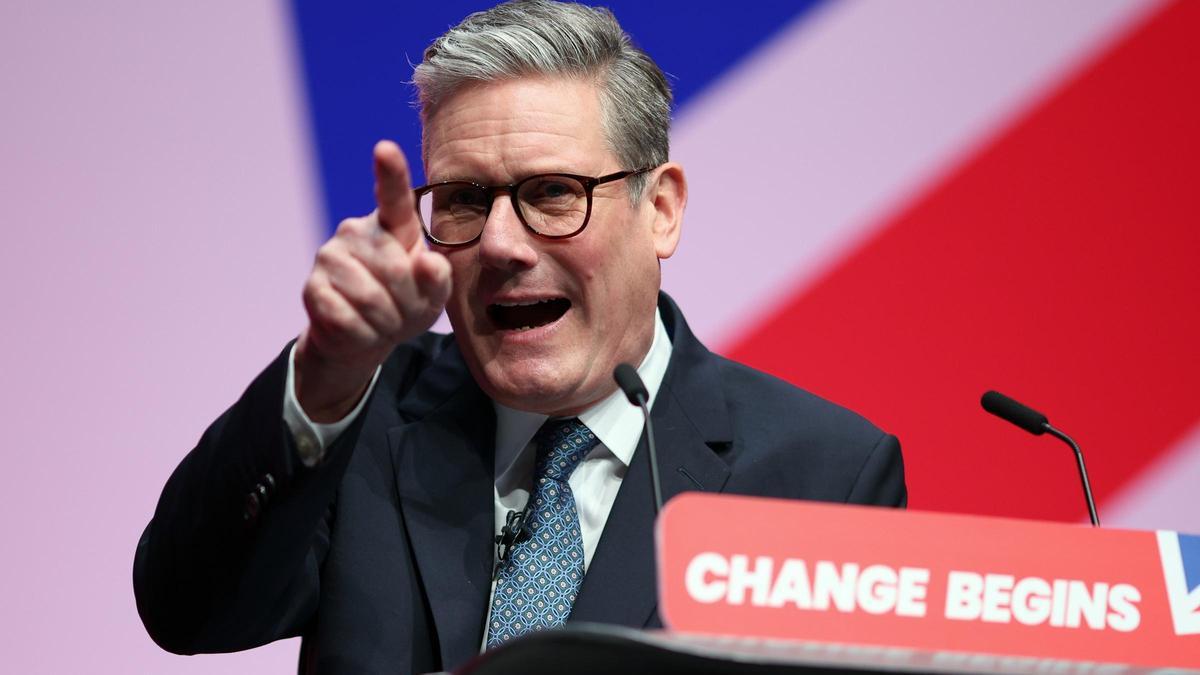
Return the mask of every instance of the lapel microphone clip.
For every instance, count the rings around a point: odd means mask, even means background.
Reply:
[[[499,535],[495,536],[495,541],[497,553],[497,561],[494,567],[492,579],[494,582],[498,577],[501,567],[508,559],[514,546],[529,539],[531,535],[525,526],[529,510],[528,508],[520,510],[510,510],[506,516],[506,522]]]

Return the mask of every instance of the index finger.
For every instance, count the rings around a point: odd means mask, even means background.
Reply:
[[[421,236],[421,229],[415,207],[407,161],[399,147],[392,141],[384,140],[377,143],[374,148],[375,197],[377,204],[381,227],[394,236],[406,249],[410,249]]]

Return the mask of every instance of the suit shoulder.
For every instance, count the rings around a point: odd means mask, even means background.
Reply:
[[[748,424],[778,427],[790,434],[798,434],[802,437],[820,437],[830,441],[852,441],[854,445],[868,443],[873,446],[885,434],[881,429],[858,413],[774,376],[734,361],[717,356],[728,405],[735,420],[740,420],[738,427]]]
[[[859,414],[784,381],[741,364],[721,358],[719,369],[735,436],[727,458],[733,471],[728,488],[733,492],[790,498],[895,506],[905,506],[907,498],[902,457],[898,440]]]

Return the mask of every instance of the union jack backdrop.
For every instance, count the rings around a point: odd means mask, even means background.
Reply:
[[[902,439],[912,508],[1082,522],[1086,511],[1070,450],[1049,438],[1034,438],[982,412],[980,393],[996,388],[1041,410],[1082,444],[1105,526],[1200,532],[1200,71],[1200,3],[1123,0],[828,0],[821,2],[700,3],[619,1],[607,3],[633,36],[671,75],[677,98],[671,154],[686,168],[691,190],[682,246],[664,265],[664,283],[708,347],[857,410]],[[427,42],[484,2],[313,2],[95,3],[7,2],[0,10],[0,162],[7,241],[0,249],[5,294],[4,391],[3,525],[11,544],[3,564],[5,669],[14,672],[285,672],[295,667],[295,640],[240,655],[183,659],[159,652],[140,627],[129,579],[134,545],[168,474],[205,427],[304,324],[299,292],[316,248],[341,218],[371,210],[371,145],[387,136],[419,158],[419,129],[407,81]]]

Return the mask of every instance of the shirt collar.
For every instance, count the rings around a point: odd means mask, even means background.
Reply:
[[[532,457],[522,457],[522,452],[549,416],[516,410],[494,402],[497,420],[495,446],[496,485],[502,494],[524,482],[531,472]],[[627,467],[630,462],[642,434],[643,418],[640,409],[630,403],[619,389],[601,401],[580,413],[578,417],[597,437],[602,445]],[[648,408],[653,405],[671,357],[672,346],[659,312],[656,309],[654,333],[651,346],[637,370],[649,394]]]

